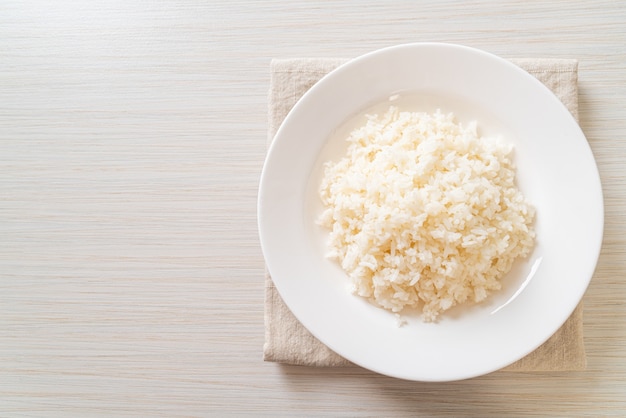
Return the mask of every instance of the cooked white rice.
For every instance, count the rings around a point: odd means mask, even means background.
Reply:
[[[351,279],[354,293],[371,300],[381,307],[398,313],[407,307],[422,307],[424,321],[433,321],[441,313],[460,303],[483,301],[490,292],[501,288],[500,280],[510,270],[515,259],[528,255],[534,244],[533,218],[535,212],[515,186],[515,168],[511,160],[512,148],[496,139],[482,138],[477,135],[476,122],[465,127],[455,122],[454,115],[437,112],[433,114],[403,112],[392,106],[383,116],[369,116],[366,125],[353,131],[348,138],[349,145],[346,157],[337,162],[327,162],[320,190],[325,209],[320,218],[320,224],[330,229],[328,256],[338,260]]]

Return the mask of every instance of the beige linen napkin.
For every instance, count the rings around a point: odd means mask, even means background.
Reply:
[[[353,364],[331,350],[310,334],[293,315],[282,300],[269,275],[265,276],[265,331],[264,360],[296,365],[319,366],[345,366]],[[269,141],[272,140],[278,128],[291,108],[307,90],[326,74],[347,60],[341,59],[289,59],[287,60],[273,60],[271,64],[271,80],[269,98]],[[549,340],[529,355],[504,369],[510,371],[562,371],[585,370],[586,362],[582,331],[582,302],[568,320]],[[512,61],[544,83],[565,105],[578,120],[578,101],[577,70],[578,64],[576,60],[549,59],[517,59]]]

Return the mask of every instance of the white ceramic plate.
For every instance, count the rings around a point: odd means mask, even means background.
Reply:
[[[581,299],[594,272],[601,245],[603,229],[603,199],[597,167],[584,134],[562,103],[534,77],[507,61],[483,51],[451,44],[423,43],[384,48],[351,61],[326,76],[304,95],[282,124],[269,151],[260,182],[258,213],[261,244],[270,274],[285,303],[309,331],[338,354],[363,367],[389,376],[420,381],[445,381],[463,379],[489,373],[517,361],[541,345],[566,321]],[[324,258],[326,233],[314,223],[322,208],[317,194],[323,162],[341,158],[346,148],[342,136],[357,124],[365,111],[388,107],[390,97],[404,109],[454,112],[461,121],[477,120],[483,134],[499,134],[514,144],[519,188],[536,208],[537,245],[531,257],[517,264],[503,282],[504,289],[479,306],[453,308],[436,323],[424,323],[419,316],[409,316],[407,325],[399,327],[395,316],[348,292],[348,277],[335,262]]]

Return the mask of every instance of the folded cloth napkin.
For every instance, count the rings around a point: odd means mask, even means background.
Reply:
[[[285,305],[273,283],[270,276],[266,273],[265,284],[265,331],[264,360],[295,365],[320,366],[347,366],[353,364],[331,350],[310,334]],[[273,60],[271,64],[271,78],[269,98],[269,143],[273,138],[277,130],[291,108],[307,90],[326,74],[347,60],[343,59],[325,59],[291,59]],[[562,327],[545,343],[529,355],[504,369],[510,371],[565,371],[584,370],[586,366],[582,329],[582,320],[583,312],[581,303]],[[511,60],[516,64],[544,83],[565,105],[578,120],[578,64],[576,60],[551,59],[531,59]]]

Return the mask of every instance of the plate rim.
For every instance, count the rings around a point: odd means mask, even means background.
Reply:
[[[324,76],[310,89],[302,96],[288,113],[275,135],[274,139],[268,148],[261,175],[257,205],[257,216],[260,241],[268,271],[271,275],[271,268],[264,239],[263,212],[263,186],[266,179],[266,169],[274,148],[281,146],[281,142],[275,140],[280,138],[290,116],[308,101],[310,96],[315,94],[319,89],[324,88],[325,80],[334,77],[339,73],[350,70],[354,66],[358,67],[362,62],[366,62],[372,56],[388,53],[392,50],[431,47],[458,48],[496,61],[523,76],[527,81],[531,81],[548,93],[561,107],[566,108],[552,91],[532,75],[510,61],[485,51],[463,45],[437,42],[419,42],[396,45],[369,52],[342,64]],[[591,281],[599,259],[604,235],[604,206],[602,186],[597,165],[589,143],[576,119],[567,111],[571,119],[578,129],[588,148],[587,152],[591,155],[596,174],[597,185],[600,199],[597,203],[600,207],[600,217],[598,227],[599,234],[593,258],[595,260],[581,295],[558,327],[550,333],[546,339],[540,342],[531,350],[527,354],[533,351],[553,335],[571,315],[582,299]],[[379,370],[371,365],[356,363],[365,368],[386,375],[410,380],[429,381],[441,381],[460,380],[486,374],[499,369],[520,359],[523,356],[503,365],[496,365],[491,369],[477,374],[465,375],[460,374],[455,378],[440,379],[436,377],[429,378],[425,377],[419,378],[391,373],[384,370]],[[301,323],[305,322],[296,314],[283,294],[280,284],[274,281],[276,288],[287,306]],[[306,326],[304,327],[319,339],[323,340]],[[325,342],[329,346],[333,346]]]

